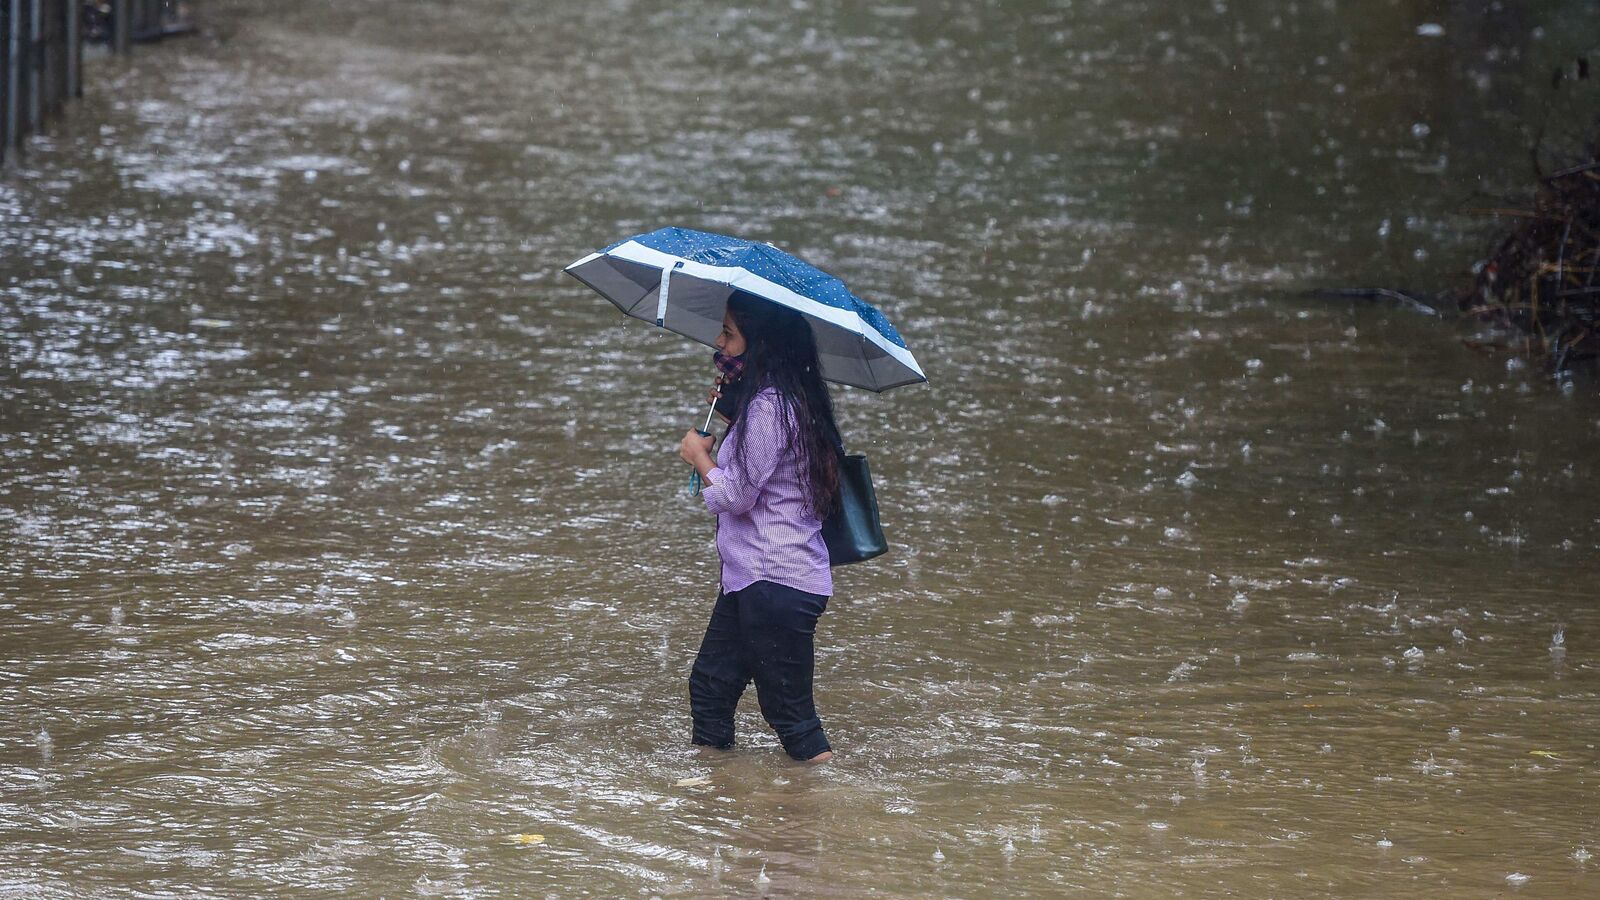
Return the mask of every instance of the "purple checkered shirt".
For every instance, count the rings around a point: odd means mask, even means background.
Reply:
[[[828,552],[822,537],[820,520],[806,511],[797,448],[784,444],[779,416],[783,414],[777,393],[769,386],[752,397],[739,422],[729,429],[718,455],[721,464],[710,469],[703,495],[707,509],[718,516],[717,545],[722,562],[722,591],[732,593],[763,579],[809,593],[831,596],[833,589]],[[743,460],[735,452],[744,443]]]

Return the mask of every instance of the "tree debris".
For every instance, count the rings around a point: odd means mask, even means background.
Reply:
[[[1579,361],[1600,358],[1600,277],[1600,138],[1589,139],[1577,162],[1541,177],[1529,209],[1489,209],[1491,215],[1513,219],[1510,229],[1497,240],[1487,258],[1474,267],[1473,283],[1456,296],[1458,308],[1466,315],[1488,326],[1491,335],[1468,342],[1474,347],[1499,346],[1545,364],[1559,376]],[[1580,60],[1575,80],[1587,79],[1587,60]]]

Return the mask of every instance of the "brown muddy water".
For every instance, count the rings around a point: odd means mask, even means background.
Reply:
[[[219,1],[203,4],[208,34],[94,64],[88,94],[0,185],[0,893],[8,896],[350,894],[621,896],[1572,896],[1600,894],[1600,648],[1597,390],[1462,347],[1454,326],[1397,310],[1305,299],[1310,285],[1441,286],[1460,276],[1486,239],[1465,208],[1527,184],[1526,149],[1555,65],[1600,39],[1589,3],[1507,4],[1499,12],[1423,3],[888,2],[696,3]],[[740,751],[709,760],[688,751],[686,674],[716,590],[711,523],[688,496],[674,448],[706,389],[708,352],[629,320],[559,270],[599,245],[670,223],[772,240],[839,274],[898,323],[932,382],[883,395],[838,391],[847,436],[872,458],[893,553],[845,571],[820,629],[819,704],[841,758],[817,770],[789,764],[747,700]]]

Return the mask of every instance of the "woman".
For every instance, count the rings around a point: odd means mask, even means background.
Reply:
[[[814,337],[801,314],[737,291],[730,299],[717,346],[722,355],[742,362],[742,372],[717,405],[731,423],[717,458],[712,455],[714,439],[690,430],[681,441],[680,454],[702,476],[706,508],[718,516],[717,545],[722,564],[721,589],[690,677],[693,743],[723,749],[734,746],[734,711],[747,683],[754,680],[762,713],[793,759],[826,762],[833,754],[813,704],[813,635],[832,591],[828,552],[821,536],[821,522],[838,506],[838,433],[827,388],[821,378]]]

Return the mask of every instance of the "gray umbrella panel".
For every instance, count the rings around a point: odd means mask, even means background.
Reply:
[[[626,315],[655,324],[712,347],[721,329],[728,298],[738,289],[793,308],[794,295],[755,276],[728,278],[728,271],[667,257],[664,266],[620,258],[612,254],[594,254],[569,266],[566,271],[613,303]],[[927,380],[907,350],[882,346],[844,324],[807,314],[817,344],[822,374],[828,380],[877,392]],[[772,293],[791,294],[775,300]]]

